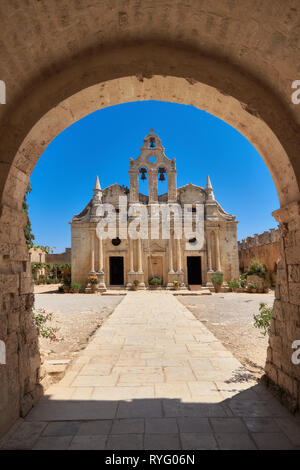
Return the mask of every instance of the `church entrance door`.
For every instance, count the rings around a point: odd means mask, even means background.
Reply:
[[[149,256],[148,261],[148,268],[149,278],[156,277],[160,277],[162,280],[163,276],[163,257],[161,256]]]
[[[188,256],[187,259],[187,268],[188,280],[188,284],[193,285],[200,285],[202,284],[201,263],[201,256]]]
[[[110,270],[110,285],[124,285],[124,258],[119,256],[113,256],[109,258]]]

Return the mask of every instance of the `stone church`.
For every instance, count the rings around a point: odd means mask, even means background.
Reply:
[[[145,138],[138,158],[129,160],[129,172],[130,188],[122,186],[116,183],[102,190],[97,176],[93,197],[81,213],[73,217],[71,228],[72,280],[86,283],[89,275],[96,274],[99,280],[99,290],[121,286],[129,288],[134,280],[140,280],[139,288],[149,287],[149,278],[160,277],[164,287],[172,287],[174,280],[178,280],[183,288],[193,285],[198,286],[211,286],[210,276],[215,272],[220,271],[224,273],[224,284],[231,279],[238,279],[239,275],[237,232],[237,222],[235,216],[227,213],[215,199],[214,191],[208,176],[206,188],[190,183],[177,188],[176,177],[176,160],[167,158],[159,137],[151,130]],[[150,214],[151,206],[171,205],[181,207],[184,214],[184,207],[188,205],[191,219],[195,218],[196,207],[203,206],[202,230],[204,234],[204,243],[200,247],[194,243],[197,239],[184,236],[180,239],[175,237],[173,229],[168,240],[161,236],[157,239],[147,239],[123,237],[118,233],[112,238],[99,237],[96,230],[100,218],[98,208],[107,202],[114,206],[118,223],[120,209],[120,196],[127,197],[127,209],[136,204],[142,204]],[[166,181],[167,192],[158,196],[158,186],[161,181]],[[148,195],[140,193],[141,182],[148,185]],[[126,232],[130,219],[129,215],[126,219]]]

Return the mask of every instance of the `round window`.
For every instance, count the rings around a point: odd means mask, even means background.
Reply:
[[[120,245],[121,241],[119,238],[120,237],[115,237],[117,238],[112,239],[112,243],[115,247],[116,246]]]
[[[149,162],[151,163],[155,163],[156,161],[156,157],[154,156],[150,156],[148,159]]]

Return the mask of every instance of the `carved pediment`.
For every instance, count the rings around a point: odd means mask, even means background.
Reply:
[[[160,245],[156,242],[152,242],[150,245],[150,251],[153,252],[165,252],[165,248]]]

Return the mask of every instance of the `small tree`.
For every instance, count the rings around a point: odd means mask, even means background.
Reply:
[[[26,224],[23,229],[24,229],[24,233],[26,242],[26,245],[28,250],[34,246],[34,242],[33,241],[35,238],[31,230],[31,223],[29,217],[28,211],[27,196],[31,191],[31,187],[30,183],[29,183],[26,189],[22,205],[22,212],[27,215],[27,220]]]
[[[259,314],[255,315],[254,316],[254,327],[263,330],[262,333],[264,336],[268,334],[269,336],[271,327],[272,312],[272,308],[268,307],[265,303],[260,303],[259,312]]]

